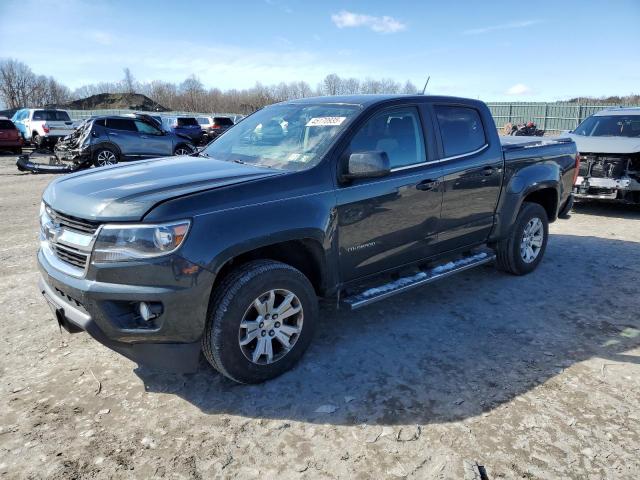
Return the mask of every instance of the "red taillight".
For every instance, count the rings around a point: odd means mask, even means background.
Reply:
[[[573,181],[574,186],[576,182],[579,175],[580,164],[581,162],[581,158],[579,153],[576,153],[575,166],[574,176]]]
[[[220,129],[221,127],[221,125],[219,125],[215,123],[214,123],[211,128],[214,129]]]
[[[42,126],[44,133],[49,133],[50,130],[49,127],[45,124]]]

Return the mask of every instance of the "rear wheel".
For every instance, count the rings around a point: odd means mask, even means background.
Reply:
[[[31,139],[32,144],[36,149],[40,149],[41,148],[43,144],[43,140],[41,136],[36,132],[33,132]]]
[[[209,316],[203,340],[203,353],[214,368],[231,379],[241,383],[258,383],[278,376],[290,369],[300,358],[310,343],[313,335],[318,306],[315,292],[310,282],[300,271],[286,264],[269,260],[261,260],[248,263],[231,272],[215,290],[212,297]]]
[[[194,153],[194,149],[192,147],[182,144],[184,145],[179,145],[175,148],[174,155],[179,156],[188,155],[192,155],[190,154]]]
[[[93,158],[93,162],[96,167],[101,167],[105,166],[114,165],[118,163],[119,158],[116,152],[108,148],[100,148],[94,152]]]
[[[545,252],[548,238],[548,219],[546,211],[540,204],[525,202],[521,208],[509,237],[499,242],[496,246],[497,265],[499,269],[517,275],[523,275],[529,273],[535,269],[541,261]]]

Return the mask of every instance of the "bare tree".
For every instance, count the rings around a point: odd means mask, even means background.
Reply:
[[[128,67],[123,69],[124,74],[123,83],[125,93],[130,94],[135,94],[135,88],[136,84],[135,79],[133,75]]]
[[[342,80],[337,74],[334,73],[327,75],[324,79],[322,83],[322,93],[325,95],[335,95],[339,94],[341,88]]]
[[[419,93],[417,88],[411,81],[407,80],[402,89],[401,93],[408,94],[415,94]]]

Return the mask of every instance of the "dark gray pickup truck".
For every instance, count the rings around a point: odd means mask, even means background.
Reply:
[[[187,372],[197,367],[201,352],[215,369],[238,382],[253,383],[270,379],[292,368],[309,345],[318,318],[318,297],[332,298],[341,308],[357,308],[461,271],[492,262],[500,269],[520,276],[535,269],[543,257],[548,237],[548,224],[569,211],[579,158],[571,139],[510,139],[516,143],[502,144],[487,106],[478,100],[434,96],[353,96],[313,98],[271,105],[243,120],[196,155],[158,159],[79,172],[54,180],[44,192],[41,209],[40,288],[61,326],[71,332],[85,331],[100,342],[142,365]]]

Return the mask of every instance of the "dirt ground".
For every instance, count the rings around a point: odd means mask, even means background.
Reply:
[[[323,308],[317,337],[300,364],[292,372],[258,387],[233,385],[203,364],[197,373],[183,376],[149,373],[82,334],[61,334],[37,288],[36,248],[37,216],[40,194],[53,177],[18,174],[12,157],[0,157],[0,220],[10,237],[0,247],[0,478],[355,478],[474,478],[465,471],[465,461],[485,466],[488,479],[639,478],[640,467],[640,209],[619,206],[579,205],[570,220],[553,223],[546,257],[536,273],[518,278],[483,267],[352,313]]]

